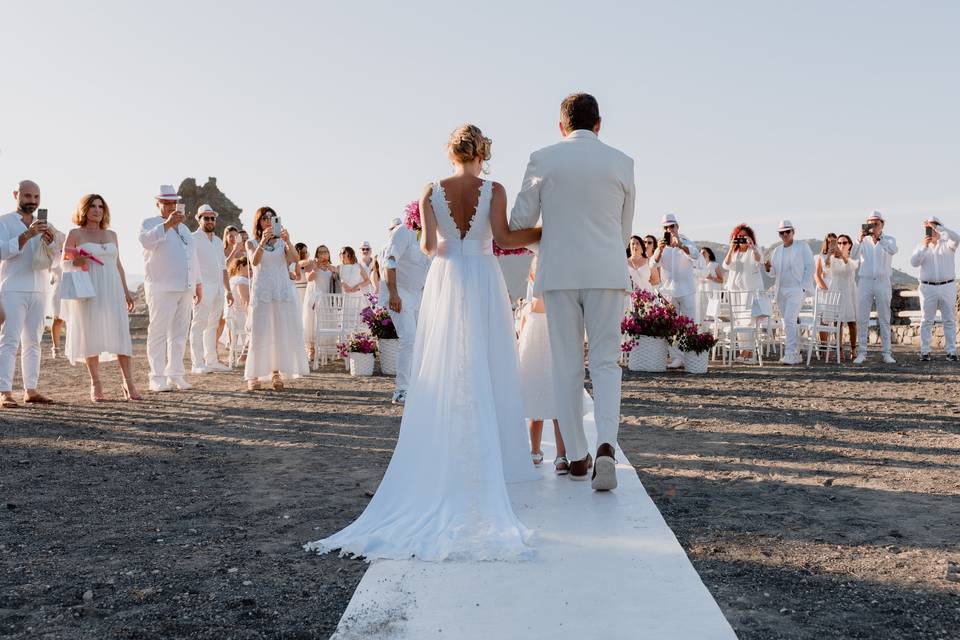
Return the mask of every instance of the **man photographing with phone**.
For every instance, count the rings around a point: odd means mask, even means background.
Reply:
[[[17,204],[17,210],[0,217],[0,302],[7,317],[0,330],[0,407],[7,408],[17,407],[17,401],[13,398],[12,385],[18,347],[22,350],[21,371],[25,392],[22,400],[27,403],[48,403],[52,401],[37,391],[41,357],[40,346],[43,330],[45,307],[45,280],[48,273],[49,261],[46,268],[36,268],[34,256],[37,251],[56,252],[53,231],[45,220],[33,218],[40,204],[40,188],[34,181],[24,180],[12,191]]]
[[[175,189],[170,185],[163,185],[155,199],[159,215],[144,219],[139,232],[139,240],[143,248],[145,271],[144,286],[149,318],[147,337],[147,354],[150,371],[149,390],[156,392],[170,391],[174,387],[182,390],[192,388],[184,376],[183,360],[193,304],[201,304],[203,295],[194,236],[184,224],[185,210]]]
[[[894,238],[883,233],[885,221],[880,211],[874,211],[862,226],[858,242],[855,242],[850,254],[852,260],[859,261],[858,300],[858,354],[852,363],[863,364],[866,359],[870,316],[871,310],[875,304],[882,349],[882,357],[885,364],[892,364],[896,362],[891,353],[890,319],[891,315],[892,281],[892,257],[899,251]]]
[[[920,269],[919,278],[919,290],[922,315],[920,357],[922,361],[930,361],[932,331],[937,311],[940,310],[944,331],[944,345],[948,360],[957,362],[956,345],[956,321],[955,314],[957,298],[955,262],[956,251],[960,243],[960,234],[943,226],[940,220],[935,216],[930,216],[924,222],[924,237],[911,256],[911,265]]]
[[[661,294],[674,304],[680,314],[696,320],[696,272],[707,267],[695,244],[679,233],[679,225],[675,214],[665,214],[661,221],[664,233],[653,256],[653,263],[660,268],[661,284]],[[671,360],[668,366],[673,369],[683,365],[681,351],[676,347],[670,347]]]

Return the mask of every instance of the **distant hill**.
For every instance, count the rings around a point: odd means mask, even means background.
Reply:
[[[728,250],[729,245],[708,241],[693,241],[699,248],[708,247],[714,252],[717,258],[718,262],[722,261]],[[907,285],[915,285],[919,283],[916,278],[894,267],[892,280],[894,285],[900,284]],[[803,241],[809,245],[812,252],[816,255],[820,250],[822,240],[818,239],[807,239]],[[765,257],[769,256],[770,252],[781,244],[779,241],[767,247],[763,247],[762,252]],[[772,284],[772,279],[764,274],[766,285]]]

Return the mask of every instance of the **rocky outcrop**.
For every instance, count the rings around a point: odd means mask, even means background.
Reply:
[[[224,229],[231,225],[242,228],[240,217],[242,209],[235,205],[218,187],[216,177],[209,177],[204,185],[198,186],[196,180],[191,177],[183,180],[179,187],[178,192],[186,206],[187,218],[185,224],[193,231],[197,229],[196,213],[199,207],[204,204],[209,204],[218,214],[216,229],[216,234],[221,237]]]

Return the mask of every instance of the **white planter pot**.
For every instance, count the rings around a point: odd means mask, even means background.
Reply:
[[[362,376],[372,376],[374,371],[375,356],[371,353],[360,353],[352,352],[348,355],[350,375],[355,377]]]
[[[700,353],[688,352],[682,352],[684,368],[686,372],[693,374],[705,374],[708,372],[709,354],[709,350]]]
[[[665,372],[667,367],[668,345],[666,339],[647,336],[637,336],[634,348],[630,351],[628,359],[628,369],[632,371],[659,372]]]
[[[399,345],[399,339],[378,339],[378,348],[379,352],[381,373],[385,375],[396,376]]]

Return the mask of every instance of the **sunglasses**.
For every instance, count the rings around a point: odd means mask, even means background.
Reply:
[[[847,241],[838,241],[837,244],[840,245],[850,245],[853,244]]]
[[[666,231],[672,230],[676,228],[676,225],[670,224],[672,225],[667,225],[662,228]]]
[[[216,217],[211,217],[203,216],[205,217],[201,217],[201,220],[205,222],[207,221],[211,221],[215,222],[216,221]]]
[[[791,235],[793,232],[792,228],[791,230],[783,230],[778,232],[780,236]]]
[[[368,253],[372,250],[368,248],[364,248],[360,250],[364,253]]]

